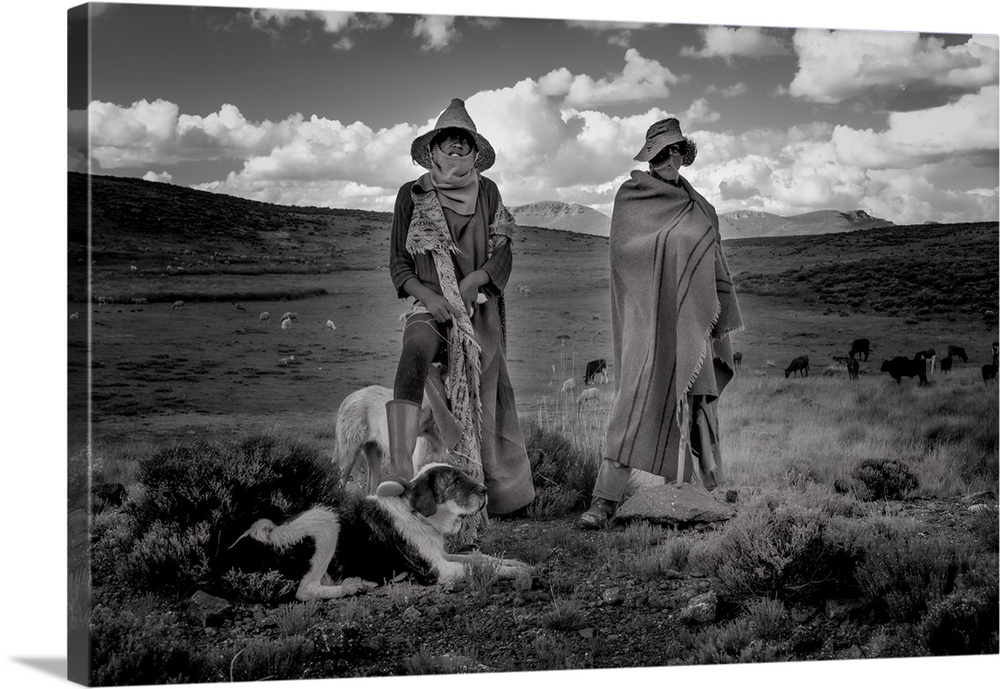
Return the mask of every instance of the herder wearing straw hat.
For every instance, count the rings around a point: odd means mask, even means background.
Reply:
[[[680,175],[680,167],[692,165],[698,152],[694,142],[683,135],[677,118],[659,120],[648,128],[644,145],[634,159],[649,164],[648,170],[634,170],[616,194],[610,234],[612,336],[616,390],[605,439],[604,459],[600,467],[590,509],[581,516],[581,527],[598,529],[609,522],[623,497],[632,468],[663,476],[668,481],[699,484],[711,490],[720,479],[721,463],[716,401],[734,373],[729,333],[744,327],[719,232],[715,208]]]
[[[528,505],[534,498],[529,462],[519,424],[505,357],[506,332],[503,293],[511,271],[514,220],[502,201],[496,183],[480,174],[494,165],[495,152],[488,140],[477,131],[463,101],[455,98],[439,117],[434,129],[416,138],[411,145],[411,158],[428,172],[400,187],[394,208],[390,247],[390,274],[399,298],[413,298],[413,309],[407,316],[392,398],[387,408],[391,468],[376,490],[379,495],[401,494],[412,475],[412,457],[419,430],[425,388],[438,425],[456,463],[486,485],[489,515],[505,515]]]

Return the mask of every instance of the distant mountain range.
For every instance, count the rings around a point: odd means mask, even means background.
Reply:
[[[720,215],[720,232],[723,239],[825,234],[892,226],[892,222],[870,216],[863,209],[846,212],[826,210],[785,217],[761,211],[731,211]],[[611,218],[587,206],[553,201],[545,201],[510,208],[518,225],[570,231],[588,235],[609,236]]]

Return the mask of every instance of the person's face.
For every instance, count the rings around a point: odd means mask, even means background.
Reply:
[[[456,129],[446,129],[435,139],[442,152],[451,156],[464,156],[470,153],[473,148],[470,138],[463,131]]]
[[[668,146],[661,150],[650,162],[651,168],[655,170],[658,175],[670,181],[676,181],[679,177],[679,171],[683,160],[684,148],[684,142],[679,142]]]

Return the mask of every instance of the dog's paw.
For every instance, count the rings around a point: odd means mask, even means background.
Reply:
[[[339,586],[343,591],[345,596],[356,595],[377,587],[376,583],[356,577],[350,577],[342,581]]]

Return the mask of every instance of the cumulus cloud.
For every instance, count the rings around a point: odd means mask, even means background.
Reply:
[[[706,94],[712,95],[717,94],[727,98],[734,97],[748,93],[749,89],[746,84],[742,82],[737,83],[726,87],[718,87],[713,84],[708,86],[706,89]]]
[[[422,51],[446,50],[450,44],[459,38],[459,34],[455,26],[455,16],[440,16],[436,15],[420,17],[416,20],[411,35],[422,40]]]
[[[694,100],[688,109],[679,119],[683,123],[717,122],[722,116],[716,111],[711,110],[706,99],[699,98]]]
[[[324,33],[334,35],[337,39],[332,45],[339,49],[351,49],[355,43],[354,35],[360,32],[386,28],[393,22],[392,15],[381,13],[364,13],[329,11],[276,9],[251,9],[246,13],[245,18],[253,29],[265,32],[276,39],[280,37],[283,30],[297,22],[306,24],[319,26]]]
[[[153,171],[149,171],[141,177],[146,181],[168,183],[172,182],[173,178],[171,174],[165,171],[158,173]]]
[[[736,58],[746,58],[757,59],[787,55],[790,51],[779,36],[758,27],[740,27],[710,26],[699,29],[703,40],[703,47],[683,46],[680,55],[696,58],[722,58],[729,62]]]
[[[800,29],[794,33],[793,44],[799,61],[797,73],[787,88],[790,96],[815,102],[832,104],[863,95],[903,94],[907,89],[925,90],[931,86],[938,95],[939,104],[956,92],[972,92],[998,81],[998,45],[996,36],[973,36],[966,44],[947,46],[939,38],[904,32],[836,31]]]
[[[567,68],[554,70],[539,79],[539,84],[547,95],[562,98],[569,107],[586,108],[627,102],[666,98],[671,93],[668,84],[676,84],[681,79],[656,60],[644,58],[636,49],[628,49],[625,54],[625,67],[621,73],[611,78],[594,79],[586,74],[573,75]]]

